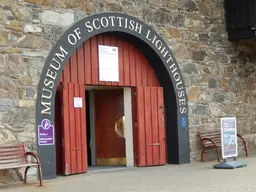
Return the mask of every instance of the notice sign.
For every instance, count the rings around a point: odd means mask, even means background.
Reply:
[[[119,82],[119,75],[118,56],[118,47],[108,46],[99,45],[98,49],[99,53],[99,75],[100,81],[104,81]]]
[[[48,119],[44,119],[43,121],[42,119],[41,125],[38,126],[38,143],[40,146],[45,145],[54,145],[54,127]]]
[[[221,132],[222,150],[222,158],[225,159],[231,157],[237,157],[238,155],[237,145],[237,141],[236,118],[234,117],[228,117],[226,118],[221,118]]]
[[[82,108],[82,98],[80,97],[74,97],[74,108]]]

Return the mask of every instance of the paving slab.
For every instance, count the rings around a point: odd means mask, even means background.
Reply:
[[[76,175],[65,177],[58,177],[57,179],[44,181],[44,187],[38,187],[38,183],[34,182],[31,184],[26,185],[22,184],[4,185],[0,185],[0,191],[9,192],[89,192],[103,192],[107,191],[116,192],[207,192],[248,192],[256,190],[256,155],[249,157],[242,157],[238,159],[247,163],[247,166],[243,168],[233,169],[214,169],[213,166],[218,161],[206,162],[198,162],[182,165],[172,165],[142,168],[137,168],[114,170],[100,171],[84,174]]]

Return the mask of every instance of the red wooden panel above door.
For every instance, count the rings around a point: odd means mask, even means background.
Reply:
[[[145,57],[137,48],[127,41],[110,35],[102,34],[93,37],[85,42],[84,41],[84,45],[77,49],[77,50],[71,57],[68,64],[64,68],[63,82],[69,82],[93,85],[123,86],[131,86],[135,87],[137,86],[152,87],[159,86],[158,80],[155,74],[153,69],[150,64]],[[105,82],[99,80],[99,61],[98,46],[101,45],[114,46],[118,47],[119,78],[119,82]]]

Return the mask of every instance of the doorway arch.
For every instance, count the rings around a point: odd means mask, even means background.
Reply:
[[[166,116],[167,145],[168,163],[177,164],[190,163],[190,157],[188,123],[188,109],[187,104],[188,100],[186,94],[185,85],[178,65],[168,46],[160,36],[149,26],[136,18],[125,14],[108,12],[96,14],[85,18],[79,21],[72,26],[64,33],[50,52],[43,68],[37,92],[36,109],[36,120],[37,146],[37,151],[43,167],[43,178],[56,178],[55,165],[55,144],[43,145],[39,143],[39,128],[45,120],[49,120],[50,124],[54,126],[54,103],[56,91],[60,77],[65,65],[74,52],[88,39],[96,35],[110,32],[119,37],[124,38],[133,44],[142,52],[149,62],[154,70],[160,84],[164,89],[164,96]]]

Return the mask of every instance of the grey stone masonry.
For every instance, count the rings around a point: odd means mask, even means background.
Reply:
[[[109,11],[122,12],[139,18],[154,28],[164,39],[168,43],[178,62],[184,78],[189,99],[189,119],[191,158],[192,162],[199,159],[200,147],[196,133],[200,130],[205,131],[220,129],[219,118],[225,116],[237,116],[238,133],[241,133],[248,142],[249,152],[256,149],[256,67],[256,39],[243,40],[236,42],[229,42],[225,29],[223,0],[98,0],[0,0],[0,143],[15,140],[25,142],[29,150],[36,151],[35,122],[35,102],[38,82],[45,59],[53,46],[65,30],[76,21],[94,13]],[[5,172],[0,172],[0,182],[10,182],[19,180],[22,176],[17,172]],[[30,174],[34,174],[33,170]]]

